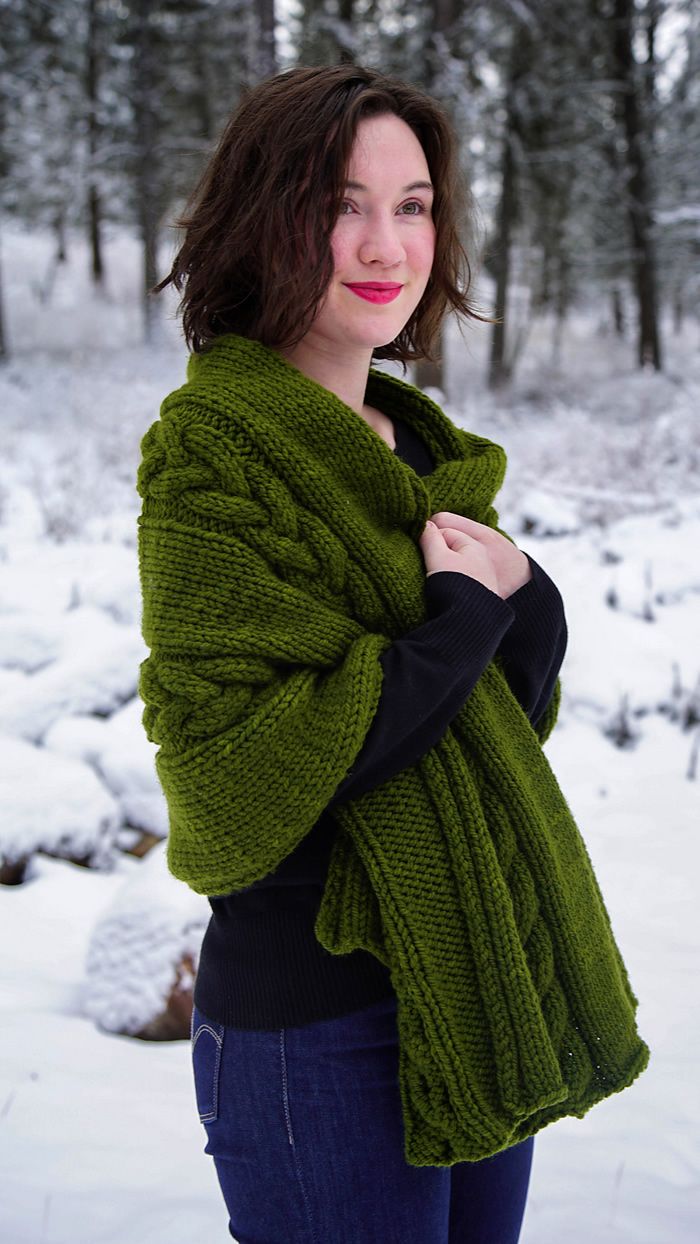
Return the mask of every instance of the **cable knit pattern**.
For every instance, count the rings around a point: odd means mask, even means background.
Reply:
[[[314,825],[361,748],[380,698],[382,653],[396,638],[425,621],[423,561],[417,541],[429,514],[449,509],[496,527],[494,501],[506,468],[501,447],[459,429],[422,393],[397,379],[371,371],[366,400],[389,415],[394,411],[424,437],[436,461],[434,473],[421,478],[341,401],[260,344],[231,335],[189,360],[188,383],[165,399],[160,418],[144,435],[137,487],[144,503],[138,527],[144,637],[150,650],[139,679],[146,733],[159,747],[155,763],[170,811],[169,867],[200,894],[227,894],[271,873]],[[337,831],[315,932],[323,947],[338,955],[363,947],[388,966],[398,999],[399,1066],[406,1158],[412,1165],[445,1165],[492,1155],[564,1115],[582,1116],[593,1103],[630,1084],[649,1059],[635,1026],[636,1003],[583,842],[541,746],[556,722],[560,685],[535,730],[509,688],[498,655],[487,668],[444,736],[419,762],[360,797],[332,808]]]

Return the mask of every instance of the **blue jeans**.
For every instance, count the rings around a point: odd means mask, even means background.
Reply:
[[[229,1216],[229,1232],[239,1244],[517,1244],[529,1182],[533,1143],[530,1139],[482,1162],[414,1168],[405,1161],[398,1070],[396,998],[391,998],[345,1016],[273,1031],[233,1029],[208,1020],[195,1006],[192,1024],[192,1052],[197,1105]]]

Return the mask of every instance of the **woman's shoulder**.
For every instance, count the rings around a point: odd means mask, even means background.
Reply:
[[[216,486],[223,485],[228,492],[249,495],[249,477],[259,469],[259,455],[251,451],[254,412],[244,384],[237,385],[205,382],[197,371],[188,367],[187,381],[166,395],[161,402],[158,418],[148,427],[140,442],[141,459],[137,474],[137,489],[142,495],[155,485],[159,491],[200,490],[207,487],[207,481]]]
[[[260,421],[260,375],[255,369],[238,366],[216,340],[216,348],[200,354],[190,354],[187,361],[185,382],[167,394],[161,402],[158,422],[166,436],[175,439],[180,435],[198,438],[203,445],[208,439],[213,449],[218,444],[223,452],[234,453],[236,443],[244,442],[252,432],[255,423]]]

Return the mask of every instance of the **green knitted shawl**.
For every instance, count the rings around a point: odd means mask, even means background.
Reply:
[[[270,874],[307,834],[354,763],[377,709],[382,681],[381,653],[398,637],[425,621],[425,568],[417,540],[430,513],[447,509],[496,527],[493,501],[505,473],[503,449],[456,427],[436,405],[412,386],[372,370],[366,400],[387,414],[396,413],[423,437],[437,462],[432,475],[420,477],[345,403],[259,343],[228,334],[189,361],[187,384],[168,396],[141,444],[139,540],[144,637],[151,653],[140,667],[145,731],[159,747],[155,763],[169,809],[168,863],[173,874],[204,895],[228,894]],[[364,948],[389,967],[398,1002],[399,1068],[406,1160],[416,1166],[479,1160],[529,1136],[562,1115],[582,1116],[592,1104],[630,1084],[647,1063],[648,1049],[636,1033],[634,997],[583,841],[541,747],[556,719],[560,684],[536,730],[511,692],[498,657],[490,663],[442,739],[416,764],[332,812],[337,828],[315,932],[320,943],[334,955]]]

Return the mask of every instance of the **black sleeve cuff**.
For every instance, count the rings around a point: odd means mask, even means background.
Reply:
[[[515,612],[510,604],[477,580],[459,571],[435,571],[426,577],[425,599],[429,622],[411,634],[417,636],[429,626],[430,643],[458,670],[472,667],[471,655],[485,646],[490,646],[495,632],[502,638],[514,621]]]
[[[444,734],[498,648],[505,631],[513,623],[514,611],[497,595],[472,578],[459,572],[439,571],[426,577],[425,593],[428,621],[393,643],[379,658],[384,672],[380,702],[362,748],[346,778],[340,783],[329,805],[355,797],[385,781],[423,756]]]
[[[513,691],[534,725],[549,701],[566,651],[568,635],[562,598],[555,584],[534,559],[528,556],[533,578],[506,599],[515,615],[513,624],[503,637],[499,649],[503,662],[504,672]]]

